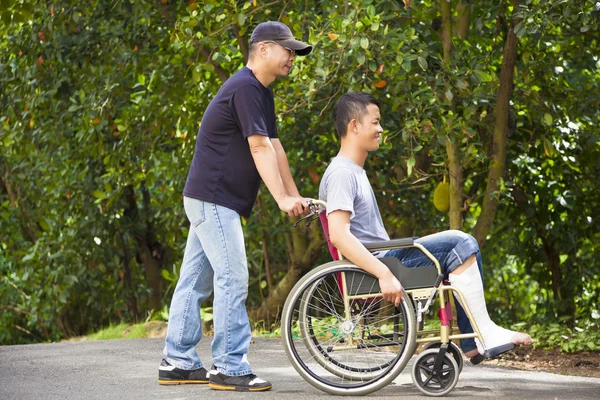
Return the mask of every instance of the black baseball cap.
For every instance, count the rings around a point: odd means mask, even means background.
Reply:
[[[258,24],[252,33],[250,40],[250,44],[265,41],[273,41],[289,49],[294,50],[297,55],[302,56],[308,55],[312,50],[312,46],[295,39],[290,29],[283,23],[276,21],[269,21]]]

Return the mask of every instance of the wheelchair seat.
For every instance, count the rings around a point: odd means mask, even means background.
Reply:
[[[433,265],[414,268],[409,268],[405,266],[395,257],[385,257],[380,259],[392,272],[397,279],[401,282],[405,290],[418,289],[433,286],[438,276],[437,268]]]
[[[405,290],[418,289],[432,287],[437,279],[437,270],[435,266],[426,266],[415,268],[409,268],[401,264],[397,258],[393,257],[384,257],[379,260],[386,265],[400,282]],[[348,274],[347,281],[349,294],[354,295],[360,295],[370,293],[374,290],[379,290],[379,284],[377,278],[373,277],[365,278],[361,273],[361,280],[355,279],[353,274]]]

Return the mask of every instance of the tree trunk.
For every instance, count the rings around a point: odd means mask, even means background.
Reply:
[[[458,25],[458,34],[461,39],[467,39],[469,34],[470,20],[470,14],[471,8],[469,4],[465,0],[461,0],[457,6],[457,11],[459,20]]]
[[[441,37],[444,53],[444,63],[447,63],[451,61],[452,43],[452,15],[451,6],[449,1],[440,1],[441,12],[442,18],[442,32]]]
[[[472,234],[477,240],[481,248],[490,230],[496,214],[498,203],[496,194],[500,188],[500,182],[504,175],[507,152],[506,148],[508,131],[508,123],[510,108],[510,100],[512,95],[514,71],[517,52],[517,38],[514,32],[515,26],[519,23],[519,19],[513,17],[505,44],[500,77],[500,86],[496,108],[493,136],[492,153],[489,165],[487,184],[482,203],[482,210]],[[513,13],[518,10],[519,0],[513,0]]]
[[[151,290],[151,294],[148,303],[148,308],[155,311],[159,310],[162,304],[163,288],[164,281],[162,275],[162,269],[165,264],[167,252],[158,240],[153,222],[151,216],[150,195],[145,182],[141,182],[141,186],[143,205],[144,211],[142,221],[145,228],[144,241],[140,242],[141,255],[144,265],[148,285]]]
[[[118,233],[123,247],[123,262],[125,285],[129,293],[126,295],[128,308],[130,313],[134,318],[137,323],[140,317],[140,312],[137,297],[133,288],[132,277],[130,263],[131,258],[129,252],[128,244],[126,240],[123,232],[122,231]]]
[[[140,240],[138,252],[140,258],[143,264],[146,278],[147,284],[151,292],[148,299],[147,309],[150,310],[156,311],[161,310],[163,290],[163,280],[161,272],[162,268],[161,262],[155,258],[155,256],[150,248],[145,241]]]
[[[212,53],[209,49],[204,47],[199,48],[201,54],[205,61],[206,62],[213,66],[215,72],[222,82],[225,82],[231,75],[225,70],[216,62],[212,60]]]
[[[284,277],[279,281],[274,290],[270,292],[268,297],[264,301],[261,306],[255,309],[250,312],[253,321],[264,321],[266,327],[271,326],[278,318],[286,300],[293,287],[303,274],[302,268],[292,265]]]
[[[538,212],[534,211],[528,218],[543,246],[551,276],[551,286],[555,309],[560,316],[575,316],[575,305],[573,293],[573,288],[566,285],[561,266],[559,253],[549,238],[544,226],[541,224]],[[520,209],[526,209],[529,203],[529,197],[521,187],[517,186],[513,189],[513,196],[517,204]],[[576,250],[568,257],[572,259],[576,258]],[[574,269],[566,267],[565,271],[571,271]]]
[[[560,258],[558,253],[554,247],[550,244],[546,238],[542,238],[543,245],[545,254],[546,254],[550,268],[552,284],[553,298],[556,304],[557,304],[562,300],[561,289],[563,285],[562,279],[562,275],[560,267]]]
[[[248,40],[247,34],[241,34],[240,29],[240,28],[237,24],[233,24],[233,30],[235,35],[238,40],[238,44],[244,60],[244,64],[248,62],[249,55],[249,51]]]
[[[4,186],[9,197],[11,206],[19,210],[19,219],[21,223],[21,228],[25,238],[28,238],[34,244],[37,240],[37,236],[35,232],[34,224],[31,218],[25,201],[22,197],[19,188],[14,189],[11,184],[10,179],[10,175],[7,169],[1,176]]]
[[[131,222],[135,228],[134,236],[137,243],[137,251],[136,258],[143,266],[147,284],[150,291],[150,295],[148,299],[147,309],[156,311],[160,309],[162,304],[163,288],[162,267],[166,264],[168,251],[158,242],[153,224],[150,217],[150,196],[147,188],[143,181],[141,185],[142,197],[142,214],[138,208],[137,199],[131,186],[127,188],[127,197],[129,206],[125,214],[130,218]]]
[[[545,237],[541,237],[544,249],[550,269],[551,275],[551,283],[554,303],[559,316],[569,316],[574,318],[575,312],[575,304],[573,296],[569,295],[569,291],[563,277],[559,253],[552,243]]]
[[[264,228],[262,224],[263,220],[263,215],[262,202],[260,196],[259,196],[256,203],[257,205],[257,215],[258,221],[261,227],[260,228],[262,247],[264,263],[266,279],[269,295],[273,289],[273,280],[272,273],[270,265],[270,261],[268,253],[267,236]]]
[[[249,314],[254,321],[264,321],[266,326],[273,324],[279,317],[280,313],[289,294],[294,286],[303,275],[314,266],[320,247],[323,246],[323,238],[319,232],[320,228],[319,223],[316,221],[311,224],[309,232],[304,231],[299,227],[292,230],[292,239],[293,247],[291,255],[291,261],[289,269],[285,276],[281,279],[270,293],[261,306],[253,310],[251,310]]]
[[[448,159],[448,167],[450,179],[449,202],[450,210],[449,208],[450,229],[461,229],[463,222],[462,211],[463,213],[463,206],[464,176],[461,160],[460,143],[457,137],[451,140],[452,132],[449,132],[446,138],[446,148]],[[442,20],[442,32],[441,37],[444,53],[444,64],[446,68],[451,64],[453,47],[452,42],[452,15],[450,1],[440,1]],[[452,105],[451,108],[455,109],[456,97],[451,100]],[[449,86],[448,82],[445,86],[445,93]]]
[[[463,209],[462,202],[464,187],[464,183],[463,170],[461,160],[460,143],[456,142],[452,142],[449,138],[446,138],[446,148],[448,159],[448,164],[450,179],[450,188],[449,192],[450,202],[449,216],[450,222],[450,229],[454,229],[461,230],[463,222]]]

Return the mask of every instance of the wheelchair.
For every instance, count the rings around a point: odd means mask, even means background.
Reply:
[[[377,278],[344,259],[329,239],[325,202],[313,199],[309,204],[311,213],[296,223],[308,219],[307,225],[314,220],[320,220],[333,261],[316,267],[299,280],[290,293],[282,310],[281,329],[285,351],[293,367],[308,383],[321,390],[334,395],[365,395],[381,389],[393,381],[405,368],[420,343],[424,347],[412,364],[412,381],[421,392],[430,396],[443,396],[454,390],[463,366],[463,359],[460,349],[451,341],[466,338],[481,338],[480,332],[467,306],[465,310],[475,333],[461,334],[452,324],[453,315],[452,311],[453,293],[462,304],[466,304],[460,291],[445,283],[439,262],[427,249],[410,238],[363,244],[371,252],[416,246],[432,261],[433,265],[410,269],[404,266],[394,257],[381,258],[402,284],[405,298],[398,307],[383,299]],[[424,330],[424,318],[435,299],[439,300],[440,329]],[[514,348],[513,343],[492,349],[487,349],[485,353],[471,359],[473,365]]]

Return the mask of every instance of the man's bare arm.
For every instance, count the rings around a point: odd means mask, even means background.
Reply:
[[[303,207],[307,206],[305,200],[297,196],[293,196],[288,193],[280,172],[276,152],[272,144],[270,139],[266,136],[256,134],[248,137],[248,142],[250,147],[251,153],[258,171],[269,191],[277,202],[281,210],[287,213],[291,216],[297,216],[303,214]]]
[[[286,155],[285,151],[279,139],[270,139],[277,155],[277,160],[280,173],[282,179],[285,187],[289,195],[294,196],[300,197],[300,195],[296,185],[293,179],[289,165],[288,159]]]
[[[346,211],[338,210],[331,212],[328,216],[329,230],[330,238],[335,247],[347,258],[356,265],[375,276],[379,279],[380,286],[385,299],[392,302],[397,306],[402,299],[401,285],[395,276],[391,272],[388,267],[367,250],[364,246],[350,231],[350,212]]]

